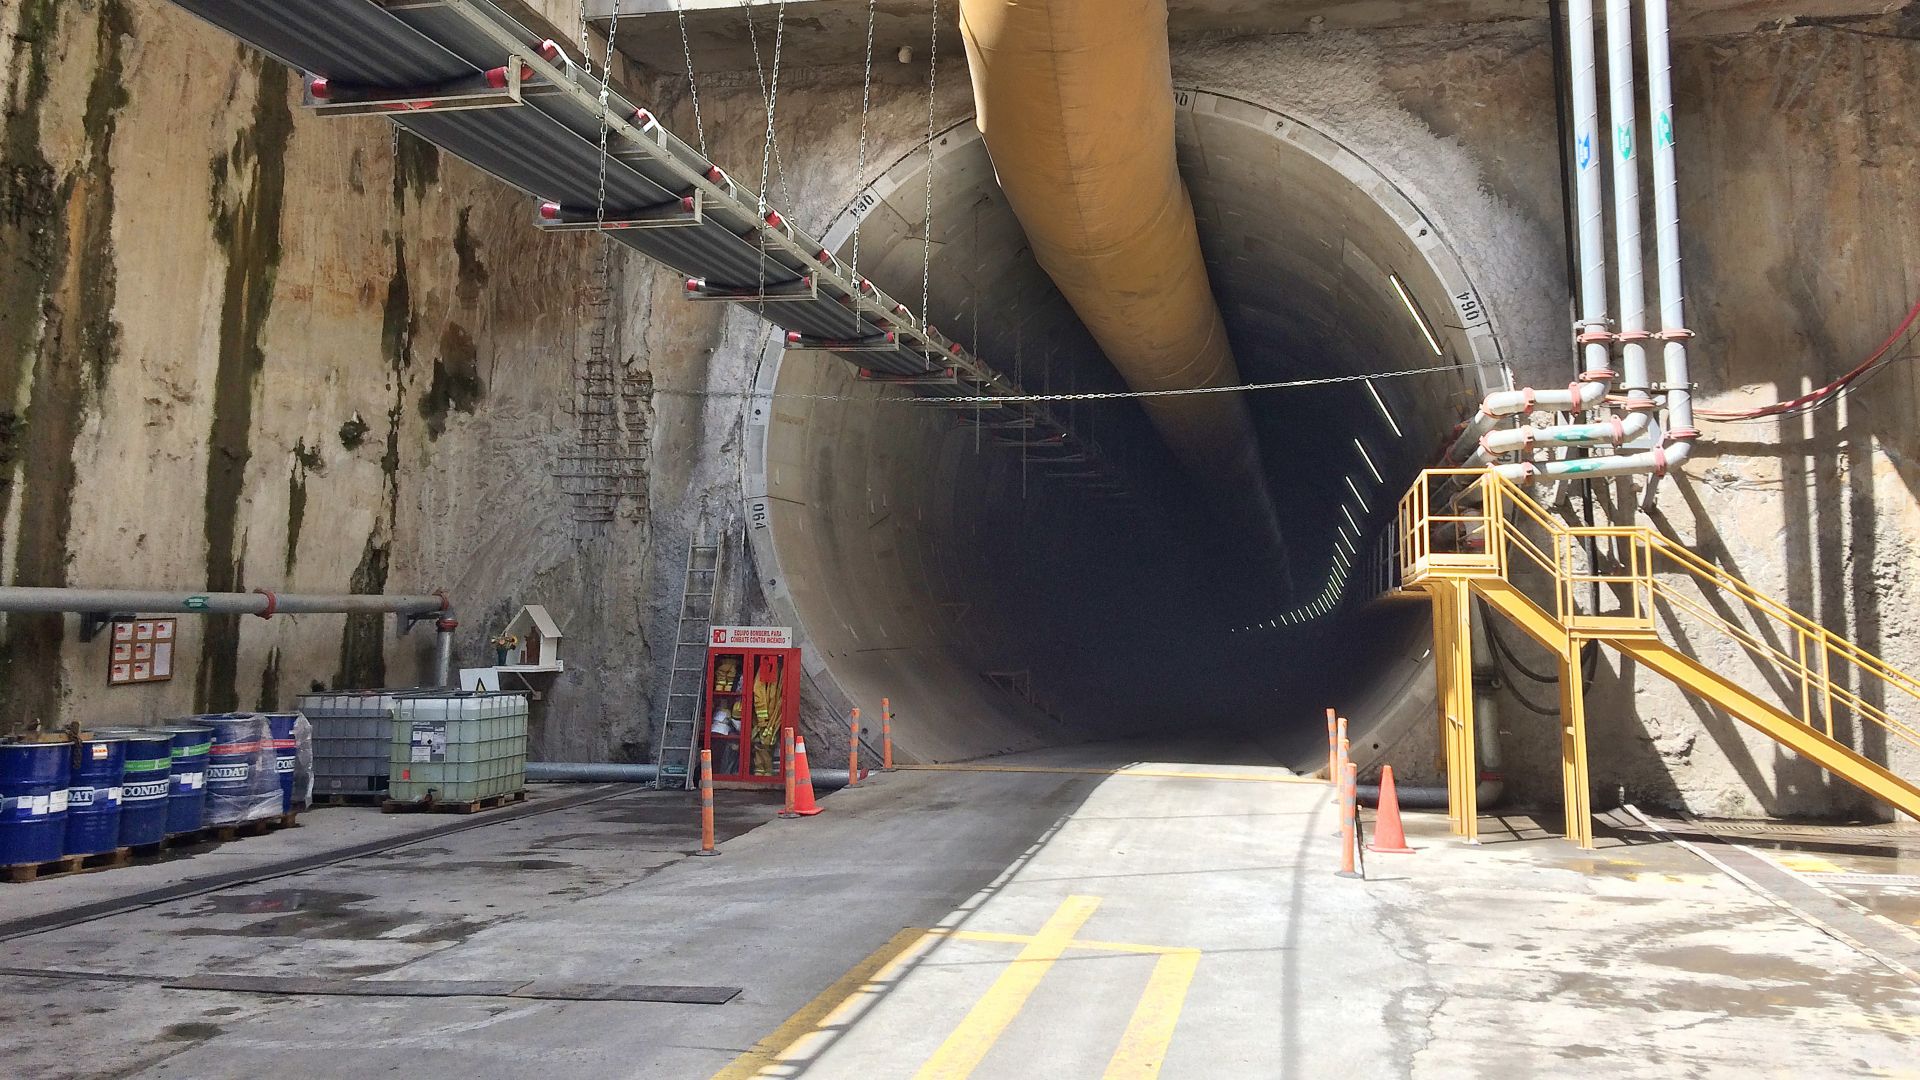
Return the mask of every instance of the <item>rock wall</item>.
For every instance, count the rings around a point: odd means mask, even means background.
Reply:
[[[371,118],[320,122],[299,112],[293,78],[159,0],[24,0],[0,10],[7,56],[0,188],[0,470],[0,578],[14,584],[413,592],[445,587],[460,609],[459,661],[482,663],[488,638],[523,602],[545,603],[562,622],[569,668],[536,706],[539,757],[644,759],[668,656],[686,544],[694,536],[730,540],[723,616],[751,621],[765,613],[738,533],[742,400],[770,339],[750,313],[681,303],[674,275],[616,255],[610,267],[616,371],[632,402],[619,426],[641,482],[606,524],[580,523],[564,457],[577,450],[576,375],[587,347],[589,298],[602,286],[592,237],[538,234],[525,197]],[[1884,336],[1920,288],[1920,194],[1909,181],[1920,145],[1920,65],[1909,42],[1820,25],[1676,41],[1685,250],[1701,404],[1726,408],[1790,396],[1846,370]],[[1536,22],[1208,40],[1176,50],[1177,79],[1301,116],[1394,177],[1461,251],[1523,382],[1564,379],[1566,310],[1548,33]],[[1665,482],[1653,524],[1893,662],[1920,669],[1909,566],[1917,525],[1912,365],[1897,362],[1860,393],[1800,421],[1714,426],[1685,474]],[[0,639],[0,731],[279,704],[311,686],[414,683],[430,659],[430,634],[396,637],[382,620],[183,618],[176,679],[143,688],[107,688],[105,643],[78,643],[75,618],[11,616]],[[1652,675],[1604,656],[1592,692],[1594,778],[1601,804],[1620,796],[1714,813],[1872,813],[1867,802]],[[783,72],[768,189],[793,221],[818,233],[858,188],[860,69],[795,67]],[[673,128],[758,187],[766,101],[753,71],[701,74],[699,125],[680,73],[636,77]],[[1519,703],[1553,704],[1553,690],[1515,679],[1501,702],[1510,780],[1523,802],[1556,798],[1556,724]],[[924,66],[880,68],[864,137],[869,178],[918,146],[926,128]],[[934,123],[942,128],[972,111],[963,67],[941,69]],[[1600,514],[1638,520],[1630,492],[1608,490]],[[1845,732],[1872,754],[1897,752],[1871,733]],[[810,717],[816,738],[842,737],[834,717]]]
[[[0,561],[7,583],[325,592],[449,592],[461,618],[456,661],[490,663],[487,641],[524,602],[544,603],[561,623],[569,668],[536,704],[536,752],[549,757],[643,756],[649,638],[640,618],[652,558],[651,489],[620,499],[613,522],[579,525],[562,456],[576,449],[575,372],[587,340],[586,297],[600,286],[591,237],[538,234],[528,199],[374,117],[321,121],[299,111],[296,77],[159,0],[25,0],[0,14],[8,55],[0,222],[0,422]],[[195,711],[289,705],[293,695],[320,686],[414,685],[429,673],[432,632],[397,636],[390,617],[181,617],[175,679],[143,687],[106,687],[107,642],[79,643],[76,616],[14,616],[0,641],[0,729],[152,719]],[[642,408],[623,417],[621,432],[635,458],[666,456],[645,396],[656,325],[614,338],[616,370]],[[616,314],[647,307],[657,285],[652,269],[616,258],[609,269]]]

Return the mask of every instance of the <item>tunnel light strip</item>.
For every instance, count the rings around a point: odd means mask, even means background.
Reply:
[[[1444,350],[1427,318],[1415,302],[1399,276],[1390,272],[1389,279],[1395,291],[1406,308],[1417,324],[1435,356],[1444,356]]]
[[[1354,495],[1363,513],[1370,513],[1372,509],[1349,473],[1344,479],[1347,485]]]
[[[1386,421],[1397,438],[1404,438],[1404,434],[1373,383],[1372,379],[1365,379],[1364,384],[1378,410]]]
[[[1382,475],[1375,465],[1362,442],[1356,437],[1352,441],[1360,456],[1376,483],[1384,485],[1385,481]]]
[[[1346,518],[1348,523],[1353,527],[1356,537],[1360,534],[1361,530],[1354,516],[1344,503],[1341,507],[1341,511]]]

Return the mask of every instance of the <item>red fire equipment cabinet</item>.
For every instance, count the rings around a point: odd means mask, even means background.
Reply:
[[[783,730],[795,730],[799,709],[800,649],[793,647],[790,628],[717,626],[712,629],[706,667],[703,747],[711,751],[715,782],[775,785],[784,783]]]

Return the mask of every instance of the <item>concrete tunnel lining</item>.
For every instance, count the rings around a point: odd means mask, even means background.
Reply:
[[[1146,732],[1183,701],[1199,723],[1234,722],[1273,708],[1288,658],[1315,652],[1281,630],[1228,635],[1225,620],[1193,610],[1167,557],[1182,554],[1184,540],[1133,511],[1087,506],[1031,473],[1023,484],[1020,452],[989,447],[953,412],[894,403],[905,391],[857,380],[846,365],[789,356],[774,342],[762,361],[751,410],[745,484],[750,537],[761,586],[776,620],[796,627],[809,675],[832,709],[896,701],[896,744],[906,759],[952,760],[1069,741]],[[1323,526],[1296,550],[1296,579],[1316,587],[1326,576],[1349,473],[1368,479],[1349,439],[1363,437],[1386,482],[1369,485],[1369,540],[1391,528],[1392,504],[1447,431],[1485,391],[1508,384],[1495,322],[1442,233],[1387,176],[1321,130],[1268,108],[1219,94],[1183,89],[1176,93],[1178,160],[1192,194],[1211,277],[1247,379],[1261,381],[1466,363],[1480,367],[1377,383],[1402,435],[1396,438],[1361,384],[1254,395],[1251,401],[1282,512]],[[1024,235],[998,191],[984,145],[969,119],[936,136],[930,320],[1036,390],[1121,389],[1077,318],[1025,249]],[[900,158],[840,213],[824,240],[845,261],[860,226],[860,272],[911,302],[921,281],[925,146]],[[1337,691],[1386,725],[1432,715],[1424,607],[1404,602],[1373,605],[1363,619],[1376,657]],[[1143,415],[1126,404],[1075,414],[1101,444],[1152,444]],[[1213,673],[1249,663],[1275,672],[1271,685],[1207,689]],[[1397,273],[1446,352],[1437,358],[1387,280]],[[1213,656],[1183,655],[1179,641],[1203,640]],[[1162,463],[1150,452],[1130,462],[1148,476]],[[1319,715],[1319,698],[1291,710]]]

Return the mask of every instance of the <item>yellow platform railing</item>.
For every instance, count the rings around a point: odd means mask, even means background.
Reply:
[[[1576,526],[1558,520],[1522,489],[1489,470],[1427,470],[1398,505],[1402,586],[1427,591],[1435,600],[1435,646],[1455,832],[1475,837],[1469,601],[1477,595],[1559,657],[1561,666],[1563,778],[1569,838],[1591,847],[1591,816],[1588,809],[1584,691],[1578,668],[1580,649],[1589,640],[1612,646],[1834,774],[1908,814],[1920,818],[1920,768],[1901,775],[1885,763],[1896,758],[1920,763],[1920,681],[1705,560],[1688,548],[1645,526]],[[1753,668],[1729,674],[1701,660],[1714,653],[1746,655]],[[1876,741],[1874,758],[1853,748]]]

